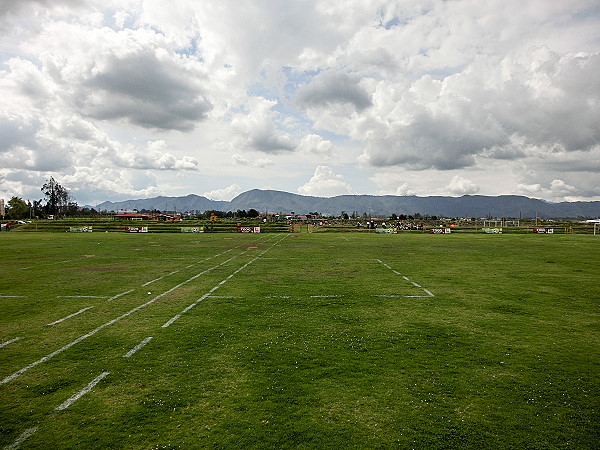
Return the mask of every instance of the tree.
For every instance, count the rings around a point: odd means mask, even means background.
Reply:
[[[260,215],[258,211],[252,208],[247,212],[247,216],[250,218],[256,218]]]
[[[70,198],[70,194],[67,189],[62,186],[51,177],[42,187],[41,190],[46,197],[46,205],[45,207],[48,214],[58,214],[68,203]]]
[[[14,219],[23,219],[28,217],[29,211],[29,207],[25,201],[19,197],[13,196],[7,203],[7,218]]]

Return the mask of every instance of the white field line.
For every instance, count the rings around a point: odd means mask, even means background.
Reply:
[[[147,337],[144,339],[137,345],[125,354],[123,356],[124,358],[128,358],[130,357],[142,348],[148,343],[152,340],[153,337]]]
[[[203,263],[211,259],[213,259],[219,256],[221,256],[228,252],[229,252],[234,249],[229,249],[225,251],[218,254],[193,263],[181,268],[169,273],[147,282],[141,285],[142,286],[144,287],[149,285],[166,277],[169,276],[173,275],[181,271],[192,267],[195,265]],[[236,247],[239,247],[243,245],[244,244],[241,244]]]
[[[401,275],[403,279],[409,282],[414,286],[419,288],[423,290],[427,295],[404,295],[401,297],[408,298],[417,298],[430,297],[434,297],[434,294],[417,283],[412,281],[407,277],[403,275],[379,259],[373,259],[378,262],[390,270],[397,275]],[[375,295],[378,297],[394,297],[391,295]]]
[[[88,259],[88,257],[84,256],[83,257],[75,258],[68,260],[57,261],[37,263],[34,265],[25,267],[21,267],[20,270],[27,270],[32,269],[34,268],[48,265],[61,264],[77,261],[81,260]]]
[[[38,427],[37,426],[28,429],[21,433],[13,443],[9,445],[4,447],[4,450],[12,450],[16,449],[27,439],[31,436],[37,431]]]
[[[110,373],[108,372],[103,372],[97,377],[93,380],[84,388],[75,394],[60,405],[54,409],[56,411],[60,411],[65,409],[72,405],[76,401],[84,395],[89,392],[103,379]]]
[[[290,235],[286,235],[280,239],[271,246],[266,249],[257,256],[237,269],[216,285],[212,288],[205,294],[182,310],[182,311],[174,316],[161,326],[163,328],[167,328],[184,314],[190,310],[199,303],[211,296],[211,294],[217,290],[234,276],[238,273],[243,270],[250,265],[260,258],[268,251]],[[222,264],[225,264],[229,261],[226,261]]]
[[[46,326],[51,326],[62,322],[68,319],[78,315],[92,308],[93,308],[93,306],[89,306],[89,307],[84,308],[74,313],[62,318],[50,323],[46,324]]]
[[[8,295],[0,295],[0,298],[25,298],[25,296]]]
[[[131,290],[118,294],[107,299],[106,302],[109,302],[127,294],[131,293],[131,292],[135,291],[135,289],[131,289]]]
[[[310,298],[336,298],[341,297],[341,295],[311,295]]]
[[[192,267],[195,263],[194,263],[169,273],[155,279],[142,284],[142,286],[146,286],[151,284],[164,278],[167,276],[173,275],[181,271],[182,270]]]
[[[152,304],[164,296],[172,292],[182,286],[207,273],[220,266],[220,263],[203,271],[184,281],[144,303],[113,319],[101,325],[89,332],[79,337],[62,347],[32,363],[20,369],[14,373],[0,380],[0,385],[5,384],[17,378],[27,371],[45,362],[55,356],[65,351],[73,346],[94,335],[103,329],[111,325]],[[243,252],[229,259],[231,260],[246,252]]]
[[[0,348],[1,348],[5,346],[15,342],[23,338],[20,337],[16,337],[8,341],[1,343],[0,344]]]

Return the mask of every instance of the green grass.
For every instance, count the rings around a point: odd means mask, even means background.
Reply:
[[[109,233],[74,234],[5,233],[1,235],[0,296],[0,342],[22,337],[0,349],[1,380],[100,327],[104,328],[0,386],[0,447],[12,444],[25,429],[38,428],[19,448],[423,448],[596,448],[599,441],[600,377],[598,254],[600,240],[592,236],[372,234],[354,233],[240,235],[236,234],[189,234],[133,235]],[[66,410],[54,410],[105,370],[111,373]],[[102,326],[176,286],[180,286],[111,325]],[[212,293],[167,327],[163,324],[218,286]],[[122,356],[150,335],[153,339],[129,359]],[[45,325],[89,306],[93,308],[55,325]],[[108,302],[108,298],[132,290]]]

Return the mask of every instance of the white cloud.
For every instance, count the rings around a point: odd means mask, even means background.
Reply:
[[[600,54],[583,54],[560,57],[544,48],[527,52],[523,55],[505,57],[501,62],[501,72],[496,65],[477,61],[462,71],[439,81],[425,75],[411,84],[407,91],[384,80],[377,85],[373,113],[367,119],[373,124],[367,128],[355,128],[355,137],[367,143],[363,160],[377,167],[397,165],[417,169],[434,168],[446,170],[472,166],[476,164],[474,157],[478,154],[503,159],[520,159],[528,146],[560,148],[566,151],[589,150],[600,142],[600,131],[596,119],[600,97],[600,83],[595,75],[600,68]],[[521,141],[521,147],[515,147],[515,141]]]
[[[576,201],[581,193],[580,190],[573,186],[568,184],[564,181],[559,179],[553,179],[547,188],[538,183],[534,184],[519,184],[517,187],[517,191],[523,195],[542,198],[548,198],[555,201]]]
[[[334,146],[332,142],[324,139],[320,136],[315,134],[308,134],[301,139],[298,149],[302,152],[316,155],[323,158],[327,159],[331,158],[335,155]]]
[[[354,194],[354,191],[350,185],[345,181],[343,176],[339,174],[335,174],[331,168],[327,166],[317,166],[311,179],[306,183],[298,188],[297,193],[304,195],[326,197],[330,197],[348,194]]]
[[[258,168],[265,168],[273,165],[274,163],[270,158],[266,157],[247,157],[237,153],[235,153],[231,155],[234,165],[247,166]]]
[[[453,195],[460,195],[475,194],[480,191],[480,187],[471,181],[456,174],[445,188],[445,189]]]
[[[4,189],[24,193],[40,191],[36,179],[52,173],[59,181],[69,178],[81,198],[112,199],[116,196],[213,190],[215,179],[222,185],[234,185],[243,173],[245,183],[291,191],[313,176],[314,165],[345,166],[345,174],[361,172],[365,179],[350,180],[354,186],[385,194],[420,195],[472,192],[491,194],[530,192],[545,199],[600,199],[597,185],[600,138],[598,123],[600,99],[600,16],[594,0],[562,2],[540,0],[442,1],[293,0],[283,3],[180,0],[176,8],[166,8],[160,0],[26,0],[0,3],[0,166],[5,170]],[[329,185],[331,191],[348,193],[347,183],[332,172],[302,186],[307,190]],[[98,179],[90,174],[102,174],[116,181]]]
[[[230,201],[239,194],[241,193],[241,189],[239,185],[235,184],[232,184],[224,188],[210,191],[203,194],[203,196],[212,200]]]
[[[407,182],[402,184],[403,185],[398,186],[396,190],[395,195],[402,196],[406,196],[415,195],[415,193],[410,187]]]
[[[360,85],[360,79],[358,76],[340,72],[323,72],[312,79],[309,84],[300,88],[297,93],[297,101],[302,105],[309,108],[327,106],[331,104],[347,104],[352,106],[357,110],[362,110],[371,106],[371,100],[369,95]]]
[[[235,141],[234,146],[239,146],[246,149],[259,151],[267,153],[275,153],[294,150],[296,146],[291,136],[287,133],[277,128],[276,123],[277,119],[276,114],[272,109],[277,103],[276,101],[271,101],[261,97],[250,97],[246,105],[246,111],[235,116],[232,121],[232,125],[238,134],[238,139]]]

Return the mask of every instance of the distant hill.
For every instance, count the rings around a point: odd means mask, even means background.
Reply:
[[[202,196],[192,194],[182,197],[169,197],[161,196],[152,198],[140,199],[135,199],[118,202],[113,202],[107,201],[100,204],[97,207],[100,211],[105,210],[109,211],[128,210],[152,210],[186,212],[203,212],[207,210],[229,210],[229,202],[218,201],[214,201]]]
[[[306,196],[279,191],[254,189],[240,194],[230,202],[209,200],[205,197],[192,194],[182,197],[159,197],[118,202],[105,202],[97,206],[101,210],[116,211],[122,209],[140,209],[185,212],[203,212],[209,210],[231,211],[255,209],[262,213],[289,213],[304,214],[316,212],[326,215],[339,215],[344,211],[348,214],[383,216],[407,214],[435,215],[449,217],[501,217],[526,218],[531,217],[550,218],[596,218],[600,216],[600,202],[571,202],[551,203],[522,196],[506,195],[498,196],[467,195],[460,197],[434,196],[426,197],[402,196],[344,195],[329,198]]]

